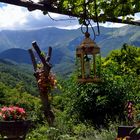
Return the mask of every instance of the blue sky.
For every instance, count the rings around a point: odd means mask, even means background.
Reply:
[[[18,29],[18,30],[23,29],[34,29],[46,27],[55,27],[69,29],[74,29],[80,27],[80,26],[77,19],[75,18],[71,18],[67,16],[51,13],[50,12],[51,17],[59,21],[55,21],[51,19],[50,18],[48,15],[43,15],[42,11],[37,10],[30,12],[25,8],[8,4],[0,3],[0,30],[7,29],[13,30]],[[117,27],[124,26],[124,24],[112,23],[106,22],[108,23],[103,24],[99,24],[102,26],[109,27]],[[138,13],[136,16],[136,19],[140,19],[139,17],[140,17]],[[59,20],[61,19],[69,19],[67,20]],[[93,23],[93,27],[94,26],[97,24]]]

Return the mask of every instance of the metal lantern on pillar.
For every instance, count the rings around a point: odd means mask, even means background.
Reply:
[[[100,55],[100,49],[94,41],[90,38],[90,33],[89,35],[88,30],[85,34],[85,38],[80,45],[76,49],[77,68],[78,74],[78,82],[83,83],[92,82],[97,83],[101,81],[100,78],[100,66],[101,62]]]

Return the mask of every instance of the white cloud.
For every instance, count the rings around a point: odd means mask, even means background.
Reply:
[[[20,26],[24,25],[27,21],[26,17],[27,15],[27,13],[23,11],[25,10],[19,7],[17,7],[10,5],[6,5],[8,6],[4,6],[0,8],[0,28],[13,28],[15,25]]]
[[[56,20],[52,20],[48,15],[43,15],[43,12],[38,10],[37,10],[30,12],[25,8],[17,6],[0,3],[0,30],[5,29],[31,29],[47,27],[55,27],[69,29],[74,29],[80,27],[78,20],[74,20],[70,18],[67,16],[57,14],[53,13],[50,13],[50,16]],[[101,23],[100,24],[101,26],[110,27],[118,27],[126,25],[127,24],[123,24],[107,22],[105,24]],[[135,15],[136,19],[140,19],[140,14],[137,14]],[[92,23],[94,27],[95,25],[96,27],[96,23]],[[38,2],[38,0],[33,0],[36,2]],[[65,19],[70,19],[68,20],[63,20]]]
[[[74,26],[77,26],[78,22],[76,21],[70,20],[72,21],[63,20],[63,21],[58,19],[71,19],[67,16],[51,13],[50,12],[50,16],[54,19],[53,21],[48,15],[43,15],[43,12],[38,10],[37,10],[30,12],[25,8],[17,6],[9,5],[4,6],[0,4],[0,29],[29,29],[34,28],[49,27],[51,26],[68,28],[68,26],[75,28]]]
[[[126,26],[126,24],[115,23],[111,22],[105,22],[107,23],[101,23],[100,25],[105,27],[114,28],[112,27],[117,28],[124,26]]]
[[[32,0],[35,2],[39,2],[39,0]]]
[[[135,16],[135,20],[140,20],[140,13],[136,13]]]

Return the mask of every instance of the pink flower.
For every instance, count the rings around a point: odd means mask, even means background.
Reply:
[[[9,111],[12,112],[14,112],[15,111],[13,107],[9,107]]]
[[[16,106],[12,106],[8,107],[4,107],[0,109],[0,117],[4,120],[25,120],[26,118],[26,113],[24,109]]]
[[[25,111],[23,108],[19,108],[16,110],[22,114],[23,113],[24,115]]]
[[[3,112],[7,111],[8,109],[8,107],[4,107],[0,110]]]

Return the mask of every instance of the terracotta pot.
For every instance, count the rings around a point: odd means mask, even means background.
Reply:
[[[12,140],[12,139],[15,140],[25,140],[26,135],[29,129],[31,122],[30,120],[20,120],[16,121],[0,121],[0,133],[3,139]]]

